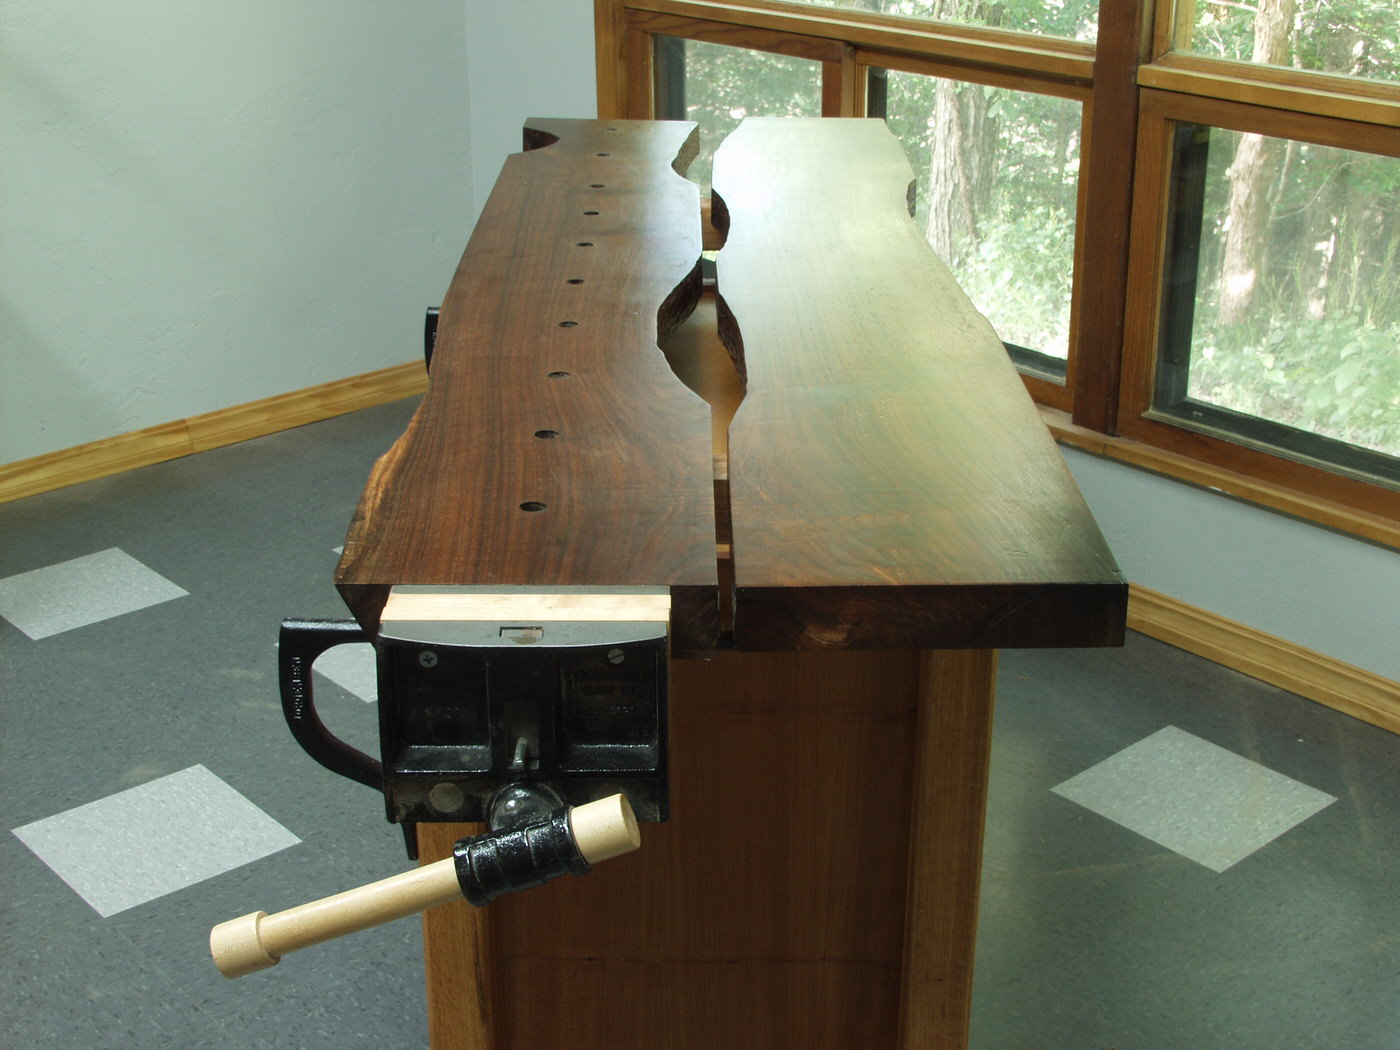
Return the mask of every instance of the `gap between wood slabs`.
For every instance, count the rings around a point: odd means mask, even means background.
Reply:
[[[659,344],[672,370],[684,385],[706,401],[711,406],[711,434],[714,471],[714,497],[716,520],[716,550],[719,584],[720,624],[723,631],[732,631],[734,576],[728,478],[728,440],[729,426],[744,396],[744,384],[739,371],[720,337],[716,294],[713,288],[707,288],[691,315]]]

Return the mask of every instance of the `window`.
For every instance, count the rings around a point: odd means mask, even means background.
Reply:
[[[1392,268],[1400,253],[1400,160],[1265,135],[1181,122],[1175,125],[1163,315],[1152,406],[1160,416],[1192,427],[1234,431],[1240,439],[1400,482],[1400,286]]]
[[[1230,0],[1192,0],[1177,5],[1176,30],[1182,50],[1201,55],[1332,74],[1400,81],[1400,15],[1392,0],[1269,0],[1248,4]]]
[[[1060,0],[1038,4],[1023,4],[1012,6],[990,0],[800,0],[813,5],[854,10],[1051,35],[1093,42],[1097,31],[1098,3],[1094,0]]]
[[[872,69],[867,114],[883,118],[904,145],[916,176],[916,223],[972,300],[991,321],[1020,366],[1063,383],[1069,344],[1082,105],[1070,99],[894,70]]]
[[[771,71],[780,57],[803,71],[801,106],[829,116],[882,116],[903,142],[919,177],[916,221],[999,332],[1060,439],[1400,547],[1400,24],[1390,0],[1037,0],[1010,5],[975,0],[598,0],[600,113],[634,118],[669,113],[664,39],[739,49]],[[700,50],[684,53],[686,108],[778,113],[794,92],[773,94],[768,74],[710,84],[714,102],[698,101]]]
[[[1141,94],[1133,226],[1132,274],[1125,305],[1124,379],[1117,421],[1121,434],[1171,454],[1228,470],[1289,494],[1280,506],[1391,545],[1400,545],[1400,310],[1392,293],[1400,244],[1400,130],[1331,114],[1290,112],[1186,92],[1143,90]],[[1365,116],[1372,100],[1363,94],[1347,110]]]
[[[700,152],[687,174],[708,195],[715,147],[747,116],[822,116],[821,64],[812,60],[701,41],[659,35],[655,38],[656,110],[657,118],[694,120],[699,125]]]

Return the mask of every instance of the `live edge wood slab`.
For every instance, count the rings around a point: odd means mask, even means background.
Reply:
[[[746,393],[729,430],[729,484],[735,575],[735,641],[740,648],[951,648],[1111,644],[1121,637],[1122,580],[1083,500],[995,334],[921,236],[906,210],[914,177],[901,146],[880,121],[750,119],[723,142],[714,165],[715,223],[729,235],[718,261],[723,336],[746,374]]]
[[[966,1046],[997,647],[1119,645],[1127,590],[1084,503],[996,337],[913,227],[907,210],[912,173],[897,143],[876,120],[748,120],[716,154],[714,217],[728,238],[718,257],[718,302],[701,301],[699,199],[681,171],[695,145],[693,125],[661,122],[532,121],[485,208],[442,308],[428,394],[408,430],[376,467],[352,525],[336,581],[357,617],[371,630],[392,584],[665,584],[672,589],[674,650],[672,666],[671,821],[643,827],[642,850],[585,879],[565,879],[478,910],[454,903],[424,916],[430,1027],[437,1050],[847,1047],[956,1048]],[[469,826],[425,824],[418,831],[424,862],[444,855]]]
[[[714,647],[717,581],[709,407],[676,380],[656,344],[691,311],[700,294],[699,190],[672,167],[688,164],[698,145],[690,123],[532,121],[526,135],[528,152],[509,157],[442,303],[428,391],[408,430],[376,467],[352,523],[336,581],[357,619],[372,627],[392,584],[670,585],[686,649]]]

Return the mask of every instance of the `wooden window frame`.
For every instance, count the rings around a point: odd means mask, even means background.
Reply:
[[[1353,531],[1385,543],[1387,529],[1368,528],[1400,519],[1400,492],[1325,467],[1315,466],[1226,438],[1176,425],[1154,412],[1152,401],[1162,306],[1172,129],[1176,123],[1202,124],[1240,132],[1251,132],[1345,149],[1355,149],[1362,134],[1368,152],[1400,157],[1400,129],[1345,122],[1290,110],[1269,109],[1237,102],[1148,89],[1142,92],[1137,170],[1154,174],[1152,178],[1139,177],[1135,192],[1125,344],[1140,352],[1125,355],[1120,431],[1123,436],[1184,457],[1201,460],[1273,485],[1295,489],[1320,502],[1354,508],[1357,519]]]
[[[854,49],[853,59],[862,88],[866,82],[865,69],[879,68],[925,76],[946,78],[1011,90],[1026,91],[1079,102],[1083,108],[1081,128],[1081,155],[1086,154],[1092,123],[1092,83],[1081,76],[1048,79],[1028,77],[1024,72],[997,67],[967,66],[941,57],[917,56],[902,52],[861,47]],[[1066,360],[1066,378],[1062,383],[1027,372],[1021,372],[1022,381],[1038,403],[1069,413],[1078,374],[1078,355],[1071,351]],[[1078,180],[1074,245],[1072,249],[1072,264],[1077,273],[1085,263],[1087,192],[1088,180],[1082,175]],[[1076,346],[1082,316],[1080,282],[1074,282],[1069,315],[1069,346]]]
[[[1240,498],[1376,542],[1400,549],[1400,490],[1151,418],[1150,405],[1160,311],[1172,123],[1180,120],[1358,149],[1358,134],[1366,151],[1400,156],[1400,86],[1242,63],[1175,51],[1172,0],[1100,0],[1098,39],[1095,45],[1019,32],[932,22],[775,0],[595,0],[599,116],[622,118],[652,118],[652,36],[663,34],[817,60],[823,69],[823,114],[830,116],[864,115],[867,68],[877,66],[1077,99],[1084,105],[1069,355],[1065,385],[1025,374],[1022,378],[1056,436],[1064,443]]]

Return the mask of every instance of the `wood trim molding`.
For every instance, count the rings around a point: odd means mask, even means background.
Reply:
[[[607,0],[595,0],[595,56],[598,116],[603,119],[620,119],[624,116],[630,72],[627,61],[627,27],[625,10],[619,5]]]
[[[1093,76],[1093,45],[1025,32],[946,23],[860,11],[764,1],[735,3],[722,0],[594,0],[624,8],[632,21],[648,13],[699,24],[737,27],[737,31],[762,30],[916,55],[933,55],[977,65],[1032,71],[1043,76],[1084,82]]]
[[[1105,433],[1116,432],[1120,375],[1124,359],[1125,304],[1129,293],[1128,274],[1139,101],[1136,74],[1147,48],[1145,33],[1151,16],[1142,0],[1103,0],[1100,17],[1100,37],[1096,52],[1093,96],[1085,115],[1086,137],[1080,181],[1080,205],[1076,226],[1076,245],[1087,245],[1075,261],[1074,298],[1076,329],[1071,353],[1075,374],[1071,403],[1075,423]]]
[[[0,504],[86,481],[228,445],[422,393],[428,382],[422,362],[412,362],[211,412],[6,464],[0,465]]]
[[[1041,404],[1040,415],[1058,443],[1248,502],[1386,547],[1400,550],[1400,520],[1380,512],[1371,512],[1273,481],[1234,470],[1127,437],[1110,436],[1073,424],[1065,413]]]
[[[1191,605],[1156,591],[1134,584],[1130,588],[1128,619],[1129,628],[1389,731],[1400,734],[1400,683]]]
[[[656,12],[634,10],[629,11],[628,24],[630,29],[651,36],[657,35],[676,36],[698,41],[770,52],[812,61],[841,63],[843,44],[839,41],[721,22],[708,22]]]
[[[1139,82],[1142,87],[1308,114],[1338,118],[1385,127],[1400,127],[1400,98],[1395,95],[1393,87],[1323,75],[1175,55],[1169,55],[1139,69]]]

